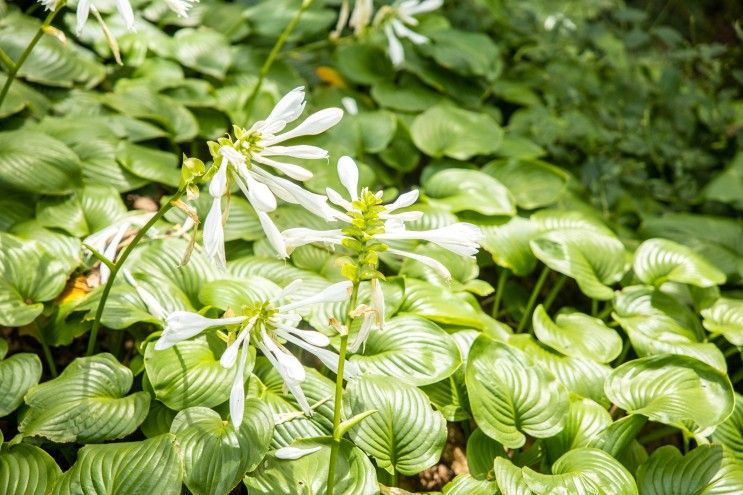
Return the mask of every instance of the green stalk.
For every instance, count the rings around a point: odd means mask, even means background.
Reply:
[[[45,20],[19,58],[17,62],[14,63],[7,76],[7,78],[3,87],[0,91],[0,106],[1,106],[9,90],[12,83],[15,79],[18,72],[29,56],[33,49],[41,38],[45,30],[49,27],[56,16],[62,9],[65,5],[66,1],[61,1],[56,9],[48,14]],[[3,62],[7,65],[8,62],[12,62],[7,55],[3,58]]]
[[[506,283],[509,276],[509,270],[504,268],[499,273],[495,297],[492,310],[492,317],[497,319],[500,311],[500,306]]]
[[[277,40],[260,70],[258,80],[247,100],[246,105],[246,115],[248,117],[255,100],[262,86],[264,80],[277,56],[301,18],[304,13],[312,4],[314,0],[303,0],[300,8],[281,34]]]
[[[564,285],[567,281],[567,277],[563,274],[560,274],[560,277],[548,294],[543,303],[545,311],[549,311],[552,304],[562,289]]]
[[[526,326],[530,318],[538,296],[543,286],[550,271],[548,266],[545,265],[536,283],[528,301],[527,306],[517,327],[516,333],[520,333]]]
[[[35,329],[38,339],[41,344],[42,348],[50,373],[52,377],[57,377],[58,374],[55,362],[52,354],[42,330],[35,321],[33,325]]]
[[[591,316],[596,317],[597,317],[598,313],[599,301],[595,299],[591,299]]]
[[[340,447],[341,438],[336,435],[341,419],[342,400],[343,388],[343,375],[349,335],[347,333],[341,335],[341,340],[339,352],[339,362],[336,380],[334,408],[333,431],[333,441],[331,448],[327,485],[327,495],[333,495],[338,452]],[[352,320],[351,312],[356,308],[359,288],[359,282],[355,281],[353,285],[346,322],[346,326],[347,332],[350,331]]]
[[[185,187],[178,190],[170,200],[164,204],[156,214],[141,228],[133,239],[121,254],[115,263],[101,295],[92,328],[88,343],[86,355],[90,356],[95,352],[97,336],[100,328],[102,314],[108,297],[114,281],[118,272],[128,257],[149,229],[158,221],[173,207],[175,202],[185,193]]]

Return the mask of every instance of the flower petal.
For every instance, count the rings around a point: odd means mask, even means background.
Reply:
[[[118,11],[124,20],[126,26],[129,31],[134,31],[134,14],[129,0],[114,0]]]
[[[341,183],[347,190],[352,200],[358,200],[358,189],[359,171],[357,166],[353,159],[348,156],[343,156],[339,158],[337,165],[337,171]]]
[[[293,89],[279,100],[269,115],[264,121],[266,125],[270,125],[276,122],[281,121],[288,123],[297,119],[301,114],[305,107],[305,89],[302,85]]]
[[[266,145],[271,145],[285,141],[299,136],[316,135],[326,131],[337,124],[341,119],[344,111],[339,108],[327,108],[310,115],[301,123],[293,129],[283,134],[275,136],[271,139],[267,140]]]
[[[162,350],[171,347],[177,343],[197,335],[206,329],[211,327],[235,324],[245,321],[247,317],[218,318],[214,319],[207,318],[197,313],[185,311],[174,311],[168,315],[165,321],[165,327],[161,336],[155,345],[155,350]]]
[[[226,269],[226,258],[224,248],[224,233],[222,220],[221,197],[215,197],[204,224],[203,235],[203,241],[206,257],[216,264],[220,269]]]
[[[451,275],[448,269],[440,262],[434,258],[409,252],[395,249],[388,249],[387,252],[412,259],[432,268],[440,275],[447,280],[451,280]]]
[[[349,299],[352,285],[350,281],[338,282],[327,287],[318,293],[308,297],[303,300],[280,306],[279,309],[283,312],[291,311],[299,308],[314,304],[341,302]]]
[[[276,458],[286,460],[295,460],[316,452],[322,449],[320,446],[314,447],[283,447],[277,450],[274,454]]]
[[[150,314],[156,318],[162,320],[166,318],[167,311],[162,306],[152,293],[151,293],[141,286],[127,269],[122,270],[124,277],[127,281],[136,291],[141,300],[144,302]]]
[[[404,61],[405,56],[403,47],[390,25],[385,25],[384,31],[388,41],[388,53],[391,61],[394,67],[400,67]]]
[[[385,205],[385,211],[389,213],[401,208],[405,208],[411,206],[418,200],[419,196],[419,191],[415,189],[403,194],[397,197],[395,201],[389,205]]]
[[[233,426],[236,430],[240,428],[243,420],[245,395],[244,386],[244,370],[247,358],[248,350],[248,339],[243,340],[240,362],[233,382],[230,394],[229,403],[230,415]]]
[[[226,193],[227,187],[227,167],[229,160],[223,159],[217,171],[211,180],[209,187],[209,192],[212,197],[221,197]]]
[[[257,211],[257,214],[265,234],[269,243],[280,257],[284,259],[289,257],[286,246],[280,232],[267,213],[261,211]]]
[[[285,146],[275,145],[267,147],[260,152],[261,156],[285,156],[304,159],[322,159],[327,158],[329,154],[328,151],[316,146],[306,145],[301,145]]]
[[[254,156],[254,160],[259,163],[270,166],[290,177],[296,180],[305,181],[313,177],[313,173],[307,169],[298,165],[279,162],[261,155]]]

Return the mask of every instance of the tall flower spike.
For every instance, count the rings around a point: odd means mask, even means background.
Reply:
[[[439,8],[443,5],[443,0],[398,0],[393,6],[380,9],[374,21],[376,25],[381,25],[388,42],[388,54],[394,66],[399,67],[404,61],[404,50],[400,39],[404,38],[417,45],[428,43],[431,40],[407,27],[418,25],[418,20],[414,17],[419,14],[430,12]]]
[[[92,8],[95,8],[95,0],[79,0],[76,12],[76,33],[80,35],[86,23]],[[129,0],[114,0],[118,13],[122,18],[128,30],[135,31],[135,21],[133,9]],[[180,17],[186,17],[189,9],[199,0],[164,0],[167,6]],[[59,0],[37,0],[48,10],[54,10],[57,6]]]
[[[268,171],[267,167],[294,180],[303,181],[312,177],[312,172],[298,165],[284,162],[280,158],[327,159],[329,152],[319,147],[299,144],[289,145],[281,143],[299,137],[319,134],[338,124],[344,112],[338,108],[328,108],[312,114],[292,129],[282,133],[288,124],[298,120],[306,105],[303,87],[297,87],[281,98],[266,119],[257,122],[248,130],[234,126],[234,139],[227,136],[209,144],[217,171],[209,187],[214,199],[204,230],[204,245],[208,256],[220,266],[225,266],[221,208],[216,199],[219,193],[224,194],[221,185],[227,190],[229,179],[235,182],[256,211],[260,222],[269,243],[277,254],[283,258],[288,257],[287,247],[278,229],[268,214],[276,209],[278,198],[290,203],[298,204],[327,221],[334,220],[336,212],[327,204],[327,197],[309,191],[292,181]],[[220,187],[213,187],[217,183]]]
[[[238,363],[230,394],[230,415],[234,426],[238,429],[242,421],[245,395],[244,386],[244,370],[250,344],[256,345],[273,365],[304,412],[310,416],[312,410],[301,388],[301,384],[306,378],[305,369],[299,360],[284,345],[290,343],[314,355],[330,369],[337,372],[339,365],[339,355],[325,348],[331,343],[321,332],[299,328],[302,317],[298,311],[312,305],[344,301],[350,297],[350,282],[342,282],[330,285],[323,290],[305,299],[286,302],[282,301],[294,294],[301,285],[301,280],[295,280],[277,296],[245,309],[243,315],[233,317],[211,319],[192,312],[174,311],[165,318],[165,328],[162,335],[155,345],[156,350],[166,349],[179,342],[193,337],[210,328],[237,325],[237,329],[231,332],[234,337],[219,360],[223,368],[231,368]],[[344,368],[344,377],[351,379],[359,373],[358,367],[349,361]]]

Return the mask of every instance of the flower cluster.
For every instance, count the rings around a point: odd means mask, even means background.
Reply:
[[[371,291],[370,303],[349,308],[350,318],[363,317],[360,329],[348,348],[354,353],[365,342],[375,321],[380,329],[384,327],[385,305],[381,282],[385,275],[379,271],[379,255],[383,253],[409,258],[433,268],[445,278],[451,278],[448,269],[436,259],[394,247],[395,241],[419,240],[429,242],[462,256],[474,256],[483,237],[477,226],[461,222],[431,230],[409,230],[405,224],[421,219],[423,212],[407,210],[420,198],[417,190],[404,193],[391,203],[383,204],[383,191],[374,192],[359,186],[359,168],[349,156],[340,157],[337,166],[338,176],[347,196],[331,188],[323,195],[307,191],[299,184],[313,176],[310,171],[298,165],[279,160],[283,158],[326,159],[329,152],[319,147],[300,144],[284,145],[285,141],[299,137],[320,134],[338,123],[344,113],[339,108],[328,108],[312,114],[291,129],[285,130],[287,125],[298,120],[305,107],[304,88],[296,88],[281,98],[267,118],[246,129],[234,127],[233,134],[209,143],[213,164],[203,179],[207,181],[212,203],[204,225],[203,240],[205,253],[218,267],[226,268],[224,244],[222,199],[235,183],[256,211],[270,244],[281,258],[287,258],[294,249],[307,244],[320,243],[341,247],[347,255],[341,271],[347,281],[333,284],[315,295],[296,301],[291,300],[302,282],[295,280],[274,297],[247,307],[231,308],[220,318],[209,318],[197,313],[177,311],[167,314],[152,295],[143,290],[129,274],[125,274],[153,315],[163,322],[164,329],[154,348],[160,351],[211,328],[223,328],[226,332],[220,332],[228,345],[220,361],[225,368],[237,367],[230,396],[230,414],[235,427],[241,423],[245,396],[243,375],[250,344],[260,350],[276,369],[304,412],[311,415],[312,408],[301,389],[306,370],[285,345],[290,344],[313,354],[332,371],[339,372],[341,356],[326,348],[331,343],[327,336],[315,330],[301,328],[302,316],[298,310],[319,304],[355,301],[360,283],[369,282]],[[268,214],[277,208],[278,199],[299,205],[328,222],[329,229],[323,230],[295,227],[280,232]],[[353,362],[343,362],[343,378],[352,379],[359,371]],[[350,319],[346,324],[332,322],[345,339],[348,334]]]

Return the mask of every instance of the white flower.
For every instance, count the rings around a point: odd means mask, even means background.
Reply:
[[[114,264],[119,245],[130,228],[141,228],[154,216],[154,212],[133,211],[128,213],[110,225],[86,237],[83,242],[97,251]],[[110,270],[108,266],[102,263],[100,266],[100,282],[105,283],[108,279],[110,275]],[[151,231],[147,233],[151,235],[155,233]]]
[[[127,28],[132,32],[134,29],[134,14],[129,0],[114,0],[119,14],[123,19]],[[88,18],[92,4],[92,0],[79,0],[76,13],[77,18],[76,27],[76,31],[78,35],[82,32],[84,26]]]
[[[354,33],[358,34],[366,27],[370,24],[373,14],[373,0],[356,0],[354,7],[349,20],[349,26],[354,28]]]
[[[341,98],[341,102],[346,112],[352,115],[357,115],[359,112],[358,103],[354,98],[345,96]]]
[[[422,13],[430,12],[439,8],[443,5],[443,0],[403,0],[397,2],[394,6],[380,10],[374,23],[384,23],[383,29],[388,41],[388,54],[394,66],[399,67],[404,61],[404,50],[399,38],[405,38],[417,45],[428,43],[430,39],[412,30],[407,26],[418,26],[418,21],[415,16]]]
[[[244,386],[244,370],[250,343],[255,344],[272,364],[284,381],[288,389],[294,396],[305,414],[310,415],[312,410],[301,388],[306,376],[303,364],[284,346],[287,341],[314,355],[330,369],[337,373],[340,358],[336,353],[325,348],[330,342],[327,336],[317,331],[297,328],[303,318],[297,310],[319,304],[345,301],[350,297],[351,283],[346,281],[334,284],[311,296],[301,300],[278,303],[294,293],[301,285],[301,279],[290,284],[277,296],[250,310],[246,315],[227,318],[210,319],[193,312],[175,311],[166,316],[164,332],[154,347],[158,350],[165,349],[181,341],[192,337],[209,328],[228,325],[241,325],[236,337],[221,356],[220,363],[225,368],[232,368],[240,359],[230,392],[230,414],[234,427],[238,429],[242,421],[245,395]],[[358,367],[351,363],[346,363],[343,377],[350,379],[359,373]]]
[[[145,304],[150,314],[158,319],[163,320],[166,318],[167,312],[162,306],[155,296],[140,285],[127,269],[122,270],[125,280],[134,287],[139,297]]]
[[[276,458],[284,460],[295,460],[318,451],[321,450],[321,446],[311,447],[293,447],[289,446],[278,449],[274,454]]]
[[[282,133],[288,124],[297,120],[305,108],[304,88],[299,86],[280,99],[267,118],[257,122],[248,130],[235,127],[235,141],[225,138],[220,139],[218,147],[213,148],[215,163],[219,168],[210,184],[209,190],[214,200],[204,226],[204,245],[207,255],[221,267],[225,267],[221,203],[221,198],[227,191],[228,176],[234,180],[256,212],[269,242],[280,257],[288,258],[288,252],[280,233],[268,214],[277,208],[277,198],[288,202],[301,205],[309,211],[327,220],[334,220],[335,211],[328,205],[326,196],[310,192],[290,180],[273,174],[261,166],[269,167],[295,180],[304,181],[312,177],[310,171],[298,165],[276,160],[281,157],[308,159],[327,159],[329,152],[319,147],[307,145],[286,145],[280,144],[297,137],[319,134],[338,124],[344,112],[338,108],[328,108],[312,114],[292,129]]]
[[[39,2],[45,9],[50,11],[55,10],[57,2],[57,0],[38,0]]]
[[[198,3],[198,0],[164,0],[168,7],[180,17],[186,17],[189,9],[193,6],[193,3]]]

